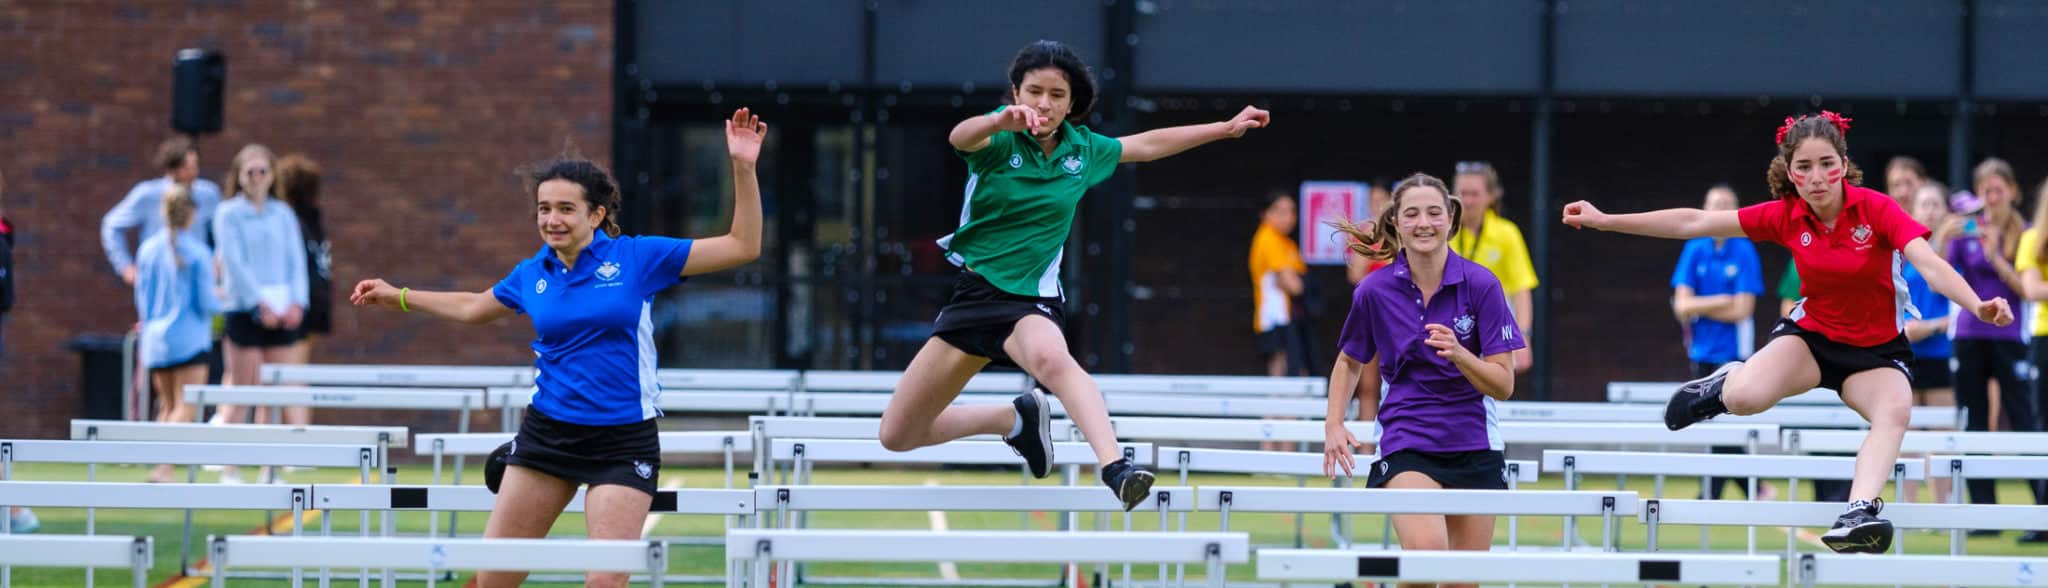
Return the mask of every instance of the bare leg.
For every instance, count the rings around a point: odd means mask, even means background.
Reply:
[[[263,362],[269,364],[303,364],[309,349],[305,340],[291,345],[264,349],[262,353]],[[311,425],[311,408],[304,406],[287,406],[282,409],[282,421],[287,425]]]
[[[1004,351],[1035,379],[1044,384],[1061,402],[1069,419],[1078,426],[1097,457],[1099,463],[1105,465],[1122,459],[1122,453],[1111,425],[1105,402],[1095,382],[1076,362],[1069,351],[1062,332],[1049,318],[1031,314],[1019,320],[1004,345]]]
[[[1448,532],[1450,548],[1454,550],[1487,552],[1491,549],[1497,517],[1486,515],[1454,515],[1444,517]],[[1447,588],[1451,586],[1476,588],[1478,584],[1445,584]]]
[[[1911,404],[1910,385],[1905,375],[1897,370],[1878,368],[1855,373],[1846,380],[1842,397],[1845,403],[1869,421],[1871,426],[1857,454],[1855,472],[1849,500],[1869,500],[1879,497],[1897,461],[1910,414]]]
[[[576,492],[576,484],[520,466],[508,466],[485,530],[485,538],[543,538]],[[479,571],[476,580],[479,588],[506,588],[519,586],[529,573],[524,571]]]
[[[1403,551],[1435,551],[1451,549],[1448,517],[1441,515],[1392,515],[1392,524]],[[1387,489],[1442,489],[1441,485],[1424,474],[1410,471],[1398,474],[1385,485]],[[1425,583],[1401,583],[1401,588],[1432,588],[1437,584]]]
[[[1763,349],[1756,352],[1746,363],[1731,370],[1722,389],[1722,401],[1730,412],[1737,415],[1751,415],[1763,412],[1787,397],[1806,392],[1819,384],[1820,376],[1819,368],[1805,342],[1797,336],[1774,337]]]
[[[652,496],[636,489],[618,485],[606,484],[591,487],[586,493],[586,520],[588,539],[635,540],[642,538],[641,530],[651,507]],[[623,588],[628,586],[629,574],[614,572],[591,572],[586,574],[586,586],[593,588]]]
[[[906,369],[881,418],[880,435],[883,446],[892,451],[906,451],[979,434],[1004,434],[1010,430],[1016,419],[1016,409],[1008,405],[951,406],[970,378],[988,364],[988,359],[970,355],[934,336],[928,340]]]

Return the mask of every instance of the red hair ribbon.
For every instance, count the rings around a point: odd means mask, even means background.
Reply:
[[[1850,128],[1851,119],[1834,112],[1823,110],[1818,116],[1833,124],[1842,133],[1846,135]],[[1787,117],[1776,133],[1776,144],[1782,144],[1791,127],[1801,118]]]

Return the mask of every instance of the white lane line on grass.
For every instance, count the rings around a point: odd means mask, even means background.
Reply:
[[[939,562],[938,566],[940,575],[944,581],[953,582],[959,582],[960,578],[957,566],[954,562]],[[949,530],[946,516],[943,511],[928,511],[928,516],[932,530],[936,532],[945,532]],[[924,481],[924,486],[939,486],[937,479],[929,478]]]
[[[657,513],[650,513],[646,519],[643,525],[641,536],[645,537],[649,536],[661,520],[664,515]],[[673,477],[667,479],[662,486],[662,490],[678,490],[684,486],[684,480],[681,476]]]

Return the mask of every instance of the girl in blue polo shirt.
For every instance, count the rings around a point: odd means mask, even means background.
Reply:
[[[485,324],[518,313],[528,314],[538,335],[531,345],[535,355],[536,393],[515,440],[500,450],[505,464],[485,534],[489,538],[543,538],[579,486],[590,485],[584,501],[590,539],[638,539],[653,498],[660,460],[655,407],[660,390],[656,381],[651,302],[655,294],[689,276],[724,270],[754,261],[761,247],[761,209],[756,164],[767,125],[743,107],[725,125],[736,193],[732,230],[728,235],[696,240],[649,236],[621,236],[614,216],[620,209],[620,194],[609,174],[592,162],[563,158],[540,165],[530,176],[536,201],[537,222],[545,247],[519,264],[491,290],[480,292],[428,292],[394,287],[377,278],[357,284],[351,302],[425,313],[469,324]],[[478,574],[480,586],[515,586],[524,580],[526,572],[487,571]],[[591,586],[626,586],[627,574],[591,572],[586,578]]]
[[[1499,280],[1482,266],[1459,256],[1445,244],[1456,234],[1461,205],[1440,179],[1418,173],[1395,185],[1393,206],[1382,212],[1369,229],[1338,222],[1339,229],[1356,237],[1351,250],[1372,259],[1392,259],[1392,264],[1365,277],[1357,287],[1339,339],[1340,354],[1331,374],[1326,422],[1325,470],[1333,479],[1339,466],[1348,477],[1354,469],[1353,449],[1365,447],[1345,426],[1345,412],[1362,379],[1370,391],[1384,378],[1389,387],[1378,411],[1380,459],[1373,464],[1366,483],[1373,488],[1424,489],[1506,489],[1505,464],[1493,402],[1507,399],[1513,392],[1513,352],[1526,346]],[[1479,515],[1394,515],[1393,524],[1404,550],[1488,550],[1492,542],[1494,517]]]

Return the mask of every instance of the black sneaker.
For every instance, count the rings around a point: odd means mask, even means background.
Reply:
[[[1030,391],[1015,398],[1012,403],[1024,425],[1018,435],[1003,439],[1019,456],[1023,457],[1032,476],[1036,478],[1045,478],[1050,474],[1054,451],[1050,430],[1050,407],[1042,388],[1033,387]]]
[[[1727,412],[1721,400],[1722,387],[1728,374],[1742,362],[1729,362],[1707,376],[1684,383],[1667,402],[1665,423],[1670,430],[1676,431]]]
[[[1879,498],[1868,502],[1862,501],[1852,502],[1849,511],[1839,517],[1832,528],[1822,536],[1822,541],[1831,549],[1839,553],[1882,553],[1890,549],[1895,529],[1890,522],[1877,516],[1883,508],[1883,500]]]
[[[1155,480],[1154,473],[1142,467],[1131,464],[1129,459],[1121,459],[1101,467],[1101,476],[1103,481],[1118,497],[1122,502],[1127,513],[1149,496],[1149,491]]]
[[[2048,543],[2048,531],[2035,530],[2023,533],[2016,539],[2020,543]]]

